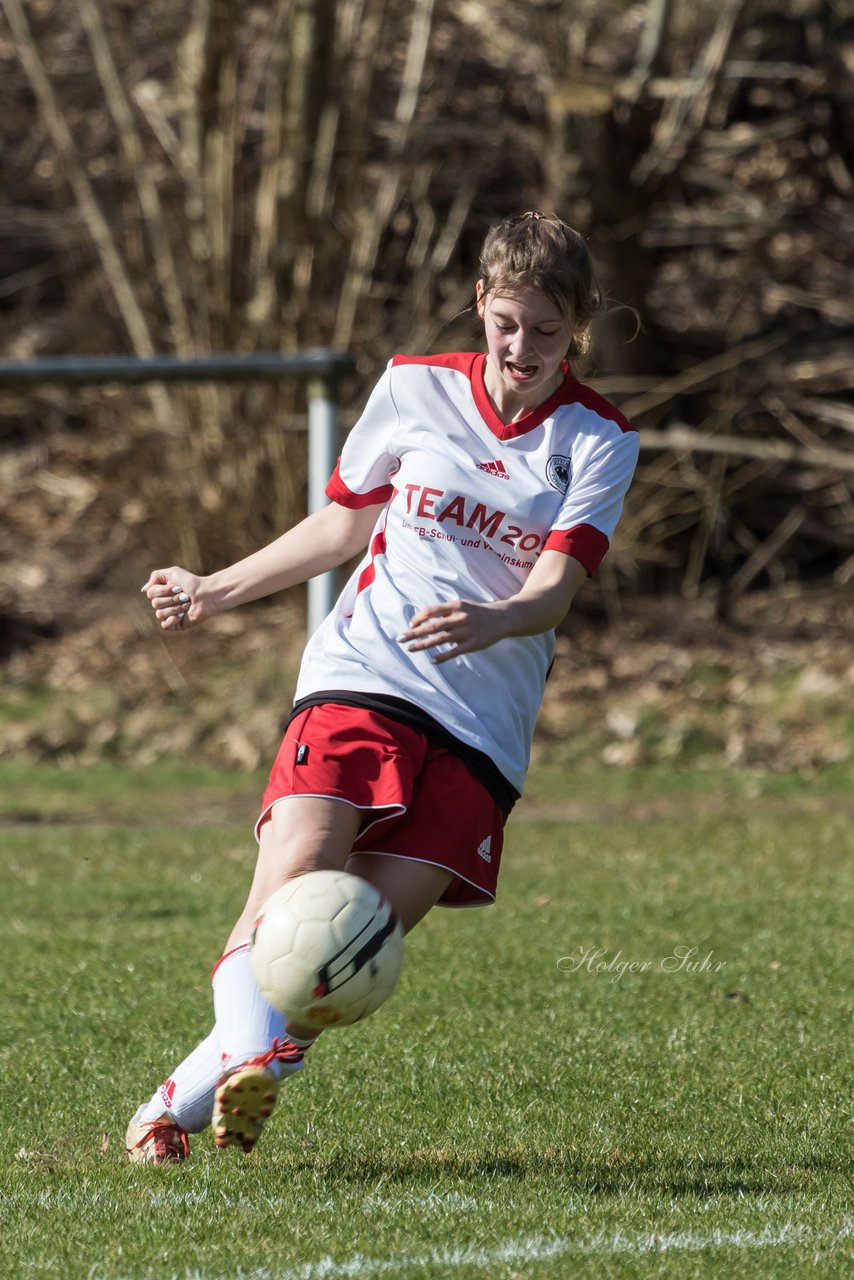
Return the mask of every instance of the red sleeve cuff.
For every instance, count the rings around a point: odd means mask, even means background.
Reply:
[[[338,504],[351,509],[359,509],[372,505],[381,505],[386,503],[394,493],[394,487],[390,484],[380,486],[366,493],[354,493],[343,481],[340,474],[340,457],[325,490],[326,496]]]
[[[568,530],[552,530],[546,539],[544,550],[554,550],[571,556],[582,564],[589,576],[593,575],[607,552],[610,544],[607,536],[590,524],[580,524]]]

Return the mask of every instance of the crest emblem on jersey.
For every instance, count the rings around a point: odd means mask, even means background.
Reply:
[[[564,455],[553,455],[549,458],[546,470],[546,476],[550,484],[557,490],[563,494],[567,492],[571,477],[571,458]]]

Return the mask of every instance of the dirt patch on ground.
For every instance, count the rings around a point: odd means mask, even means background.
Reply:
[[[624,766],[665,761],[717,760],[728,764],[780,769],[814,767],[851,758],[853,655],[851,644],[854,601],[834,587],[808,591],[786,588],[741,598],[726,621],[719,619],[710,604],[673,599],[634,600],[617,626],[605,627],[581,616],[559,638],[558,657],[540,718],[539,751],[574,731],[607,763]]]

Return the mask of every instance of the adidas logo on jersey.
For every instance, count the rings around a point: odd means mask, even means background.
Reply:
[[[509,474],[501,460],[495,460],[493,461],[476,463],[476,467],[488,474],[504,479],[510,479]]]
[[[478,855],[487,862],[490,863],[492,859],[491,851],[491,836],[487,836],[480,844],[477,851]]]

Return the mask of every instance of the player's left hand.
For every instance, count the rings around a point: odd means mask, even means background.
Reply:
[[[432,662],[440,664],[466,653],[474,652],[488,647],[507,635],[501,611],[493,604],[484,604],[462,600],[455,600],[430,605],[412,617],[409,628],[399,636],[399,641],[406,644],[409,652],[428,650],[440,645],[450,645],[448,649],[432,656]]]

